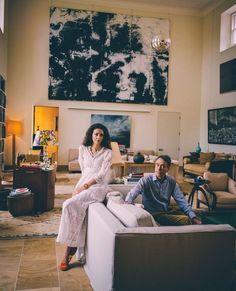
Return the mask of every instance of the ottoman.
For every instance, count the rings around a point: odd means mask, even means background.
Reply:
[[[23,215],[32,214],[33,210],[33,193],[29,192],[28,193],[20,195],[16,195],[12,196],[10,194],[7,198],[7,202],[8,210],[12,216],[19,216]]]

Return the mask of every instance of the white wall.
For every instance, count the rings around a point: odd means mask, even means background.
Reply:
[[[228,9],[230,7],[235,4],[235,0],[227,0],[204,18],[203,58],[202,77],[202,88],[201,111],[201,126],[200,130],[201,134],[201,138],[200,138],[202,149],[205,150],[219,152],[232,153],[236,154],[236,146],[224,145],[208,144],[208,109],[236,106],[236,91],[222,94],[219,93],[219,72],[220,64],[236,57],[236,46],[235,46],[220,53],[220,23],[221,13]]]
[[[132,150],[145,149],[158,149],[157,132],[157,115],[159,111],[180,112],[181,119],[180,157],[188,152],[193,151],[200,137],[201,70],[202,58],[202,18],[197,15],[187,15],[175,10],[168,11],[144,6],[129,7],[128,4],[115,8],[112,2],[106,7],[100,5],[98,0],[95,5],[78,4],[74,1],[24,0],[9,0],[8,65],[7,78],[8,91],[7,118],[21,120],[23,124],[24,132],[16,141],[17,151],[26,152],[31,145],[33,105],[59,106],[59,165],[67,164],[68,149],[79,145],[83,138],[85,131],[90,124],[90,117],[91,113],[106,114],[123,114],[130,115],[132,119],[131,138],[131,146]],[[91,102],[61,101],[48,100],[48,70],[49,48],[49,5],[59,6],[120,13],[141,15],[151,17],[160,17],[170,19],[171,48],[170,50],[168,106],[119,104]],[[11,144],[7,138],[6,143],[6,164],[11,164]],[[88,110],[69,110],[68,107],[76,107],[104,109],[104,111]],[[140,110],[150,110],[150,113],[129,112],[125,110]],[[111,108],[122,109],[121,113],[108,110]]]

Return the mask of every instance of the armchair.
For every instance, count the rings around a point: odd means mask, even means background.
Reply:
[[[200,155],[194,155],[184,156],[183,159],[183,174],[184,176],[187,174],[198,176],[202,176],[204,172],[208,171],[211,165],[211,163],[214,157],[214,153],[208,152],[210,153],[200,153]]]
[[[210,182],[204,185],[203,185],[201,189],[203,191],[198,191],[197,208],[199,208],[201,203],[207,205],[211,210],[224,209],[229,209],[236,208],[236,182],[225,173],[217,173],[205,172],[203,177]],[[209,202],[205,201],[207,196],[208,201]]]

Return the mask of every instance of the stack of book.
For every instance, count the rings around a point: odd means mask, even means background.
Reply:
[[[137,182],[145,175],[142,173],[130,173],[129,176],[128,175],[125,179],[125,184],[137,184]]]

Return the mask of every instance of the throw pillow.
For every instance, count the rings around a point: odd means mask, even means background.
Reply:
[[[206,164],[207,162],[211,162],[214,158],[214,152],[205,152],[207,153],[202,152],[201,154],[200,152],[200,164]]]
[[[142,208],[131,204],[120,204],[120,201],[117,203],[113,197],[112,197],[108,200],[107,207],[126,227],[128,227],[149,226],[147,227],[157,226],[157,225],[154,219],[151,214]]]

